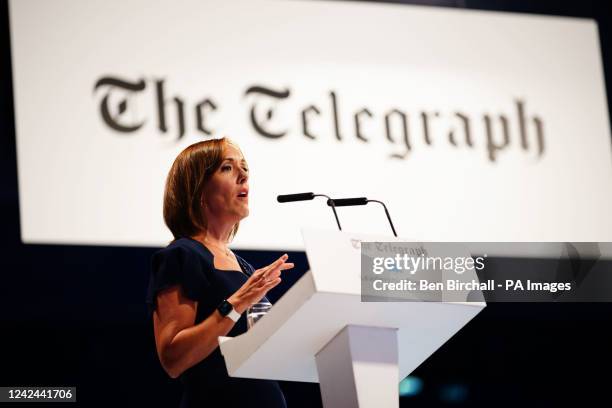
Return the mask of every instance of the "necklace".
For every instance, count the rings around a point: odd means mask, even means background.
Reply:
[[[222,247],[218,245],[214,245],[210,242],[208,242],[208,244],[224,252],[226,256],[230,257],[231,251],[226,247]],[[206,241],[205,242],[206,244]]]
[[[223,251],[227,257],[231,259],[231,255],[232,251],[229,248],[225,247],[220,247],[217,243],[216,245],[204,239],[202,239],[201,243],[205,246],[207,244],[213,247]],[[236,257],[236,261],[238,261],[239,268],[240,269],[236,270],[247,276],[247,278],[251,276],[250,275],[244,272],[244,271],[240,263]]]

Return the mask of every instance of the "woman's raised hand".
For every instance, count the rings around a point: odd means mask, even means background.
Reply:
[[[286,262],[288,255],[284,254],[274,262],[267,266],[256,270],[248,279],[228,300],[234,307],[238,313],[242,313],[248,308],[262,299],[268,291],[277,285],[281,282],[281,271],[294,268],[294,264]]]

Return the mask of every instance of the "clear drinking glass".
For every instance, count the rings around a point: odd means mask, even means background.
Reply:
[[[269,311],[272,306],[272,304],[268,302],[259,302],[254,304],[249,308],[247,310],[247,326],[250,330],[256,322]]]

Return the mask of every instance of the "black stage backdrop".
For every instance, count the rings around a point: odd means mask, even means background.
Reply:
[[[148,319],[144,302],[149,269],[149,259],[155,248],[137,248],[49,245],[25,245],[20,242],[14,119],[7,1],[0,1],[1,78],[0,223],[2,230],[0,237],[0,386],[77,386],[78,406],[177,406],[180,395],[180,384],[165,375],[156,358],[151,323]],[[553,304],[508,304],[492,303],[462,330],[413,373],[423,381],[422,391],[417,396],[401,398],[401,407],[437,406],[476,407],[501,406],[530,406],[547,407],[567,405],[598,406],[609,401],[609,370],[612,366],[612,303]],[[599,24],[608,95],[611,81],[610,16],[604,2],[592,1],[427,1],[405,2],[453,7],[595,18]],[[281,383],[290,408],[321,406],[318,384]],[[297,268],[270,295],[275,301],[309,268],[304,253],[289,253]],[[273,261],[279,253],[239,252],[257,267]],[[520,262],[508,260],[509,267],[520,268]]]

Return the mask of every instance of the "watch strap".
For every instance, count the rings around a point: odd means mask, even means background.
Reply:
[[[241,314],[237,312],[231,303],[226,299],[225,299],[218,305],[217,309],[223,317],[229,317],[235,322],[237,322],[240,318]]]
[[[240,319],[241,315],[241,314],[237,312],[233,307],[232,309],[228,315],[227,316],[235,322],[236,322]]]

